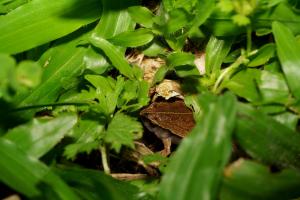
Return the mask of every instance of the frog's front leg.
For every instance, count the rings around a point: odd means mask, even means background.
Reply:
[[[171,137],[166,137],[168,138],[163,138],[162,140],[164,147],[165,148],[161,151],[160,152],[161,155],[165,157],[167,157],[171,152],[171,147],[172,141]]]
[[[144,124],[148,130],[154,133],[158,138],[162,140],[164,147],[164,148],[160,153],[162,156],[167,157],[171,152],[172,137],[172,133],[171,135],[170,131],[164,129],[158,126],[151,124],[152,123],[148,120],[146,120],[145,119]]]

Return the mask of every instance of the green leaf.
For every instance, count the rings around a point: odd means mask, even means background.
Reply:
[[[126,31],[133,30],[135,25],[129,15],[129,14],[125,8],[135,3],[135,1],[129,1],[107,0],[103,0],[102,3],[103,9],[101,19],[97,25],[93,32],[97,36],[105,38],[110,38],[116,35]],[[104,56],[103,52],[98,51],[94,48],[90,48],[84,58],[85,63],[87,68],[90,69],[98,74],[104,73],[108,68],[109,70],[110,65],[107,60]],[[125,49],[121,48],[117,48],[121,51],[125,53]]]
[[[77,141],[73,142],[75,143],[70,144],[65,147],[64,156],[68,159],[75,159],[76,155],[79,153],[85,152],[85,153],[89,154],[93,149],[97,149],[99,146],[99,142],[103,135],[104,126],[104,122],[101,122],[84,117],[79,122],[74,128],[73,126],[73,132],[70,136]]]
[[[161,82],[163,80],[170,69],[165,65],[164,65],[160,67],[159,68],[156,72],[152,81],[151,85],[155,85],[157,83]]]
[[[242,70],[234,75],[229,81],[224,84],[224,87],[228,88],[229,90],[233,92],[237,95],[246,99],[251,102],[257,102],[261,99],[260,95],[258,91],[256,82],[258,78],[260,78],[261,71],[256,69],[245,69],[247,70]]]
[[[27,1],[29,0],[0,0],[0,14],[8,14],[6,13],[10,12],[20,6],[24,4],[29,2],[31,0]]]
[[[3,52],[13,54],[24,51],[48,42],[66,35],[78,29],[84,25],[91,23],[100,17],[101,11],[101,4],[96,0],[79,1],[69,0],[54,1],[48,0],[34,0],[12,11],[6,15],[0,17],[0,33],[1,31],[0,40],[1,45],[0,48],[0,52]]]
[[[258,81],[258,85],[262,99],[263,103],[280,103],[285,104],[289,99],[289,90],[284,78],[282,74],[280,73],[274,73],[263,70],[261,73],[260,79]]]
[[[61,176],[64,180],[72,186],[72,187],[83,200],[132,200],[137,198],[139,192],[138,188],[131,184],[127,182],[123,181],[119,181],[111,177],[106,175],[102,172],[98,170],[94,170],[75,168],[63,167],[55,168],[55,172]]]
[[[235,99],[233,95],[227,93],[223,96],[218,98],[217,102],[212,102],[209,106],[210,109],[204,113],[204,117],[196,124],[196,126],[188,136],[184,139],[175,153],[167,167],[166,172],[162,179],[159,196],[160,200],[169,199],[179,200],[194,199],[216,199],[219,185],[222,177],[223,169],[228,161],[231,150],[231,136],[235,123]],[[204,184],[194,184],[200,181]],[[187,158],[189,158],[189,162],[185,162]]]
[[[183,65],[194,65],[195,55],[191,53],[179,52],[173,52],[175,53],[171,53],[167,58],[167,62],[168,66],[173,67]]]
[[[83,66],[83,57],[86,51],[86,48],[77,45],[82,40],[88,35],[84,34],[78,38],[78,33],[82,34],[82,32],[78,32],[68,37],[71,41],[61,44],[49,49],[42,57],[39,62],[42,66],[46,67],[42,77],[42,83],[37,87],[29,93],[25,95],[20,95],[16,97],[16,100],[18,107],[26,106],[30,106],[38,104],[44,104],[53,103],[57,98],[60,94],[64,87],[66,83],[69,85],[74,82],[74,78],[78,76],[82,72]],[[22,112],[22,117],[27,117],[30,115],[32,115],[34,110]]]
[[[108,41],[115,45],[125,47],[136,47],[148,44],[150,42],[151,42],[154,37],[153,33],[148,29],[141,28],[133,31],[129,31],[123,32],[113,37],[108,39]]]
[[[186,10],[182,9],[173,9],[175,10],[171,10],[168,14],[169,14],[167,22],[164,28],[165,34],[170,34],[175,32],[182,28],[187,26],[190,22],[192,18],[191,17],[191,16]]]
[[[90,42],[96,47],[101,49],[106,55],[110,60],[114,67],[120,71],[120,73],[129,78],[132,79],[134,78],[133,72],[132,68],[127,61],[120,51],[113,45],[106,40],[102,38],[95,36],[97,35],[92,35],[91,39],[90,37]]]
[[[211,36],[205,50],[206,54],[205,55],[205,72],[208,74],[213,74],[217,77],[219,74],[221,69],[221,65],[223,62],[223,61],[229,52],[231,48],[232,40],[228,38],[226,38],[226,40],[219,39],[213,36]]]
[[[122,145],[132,148],[134,148],[134,144],[132,140],[140,138],[143,130],[143,128],[140,122],[136,121],[136,119],[121,113],[117,113],[113,118],[111,122],[109,123],[106,134],[104,139],[107,143],[111,144],[111,148],[118,152],[120,151]]]
[[[278,22],[274,22],[272,26],[273,33],[275,37],[277,52],[281,65],[282,69],[287,80],[288,85],[293,95],[298,99],[300,99],[300,87],[299,83],[300,69],[300,60],[299,56],[300,52],[300,46],[295,44],[297,44],[297,42],[291,31],[291,30],[284,25]]]
[[[12,95],[9,90],[11,90],[10,89],[14,83],[15,67],[15,63],[16,65],[14,58],[8,55],[0,53],[0,95],[0,99],[9,100],[12,98]]]
[[[137,0],[121,0],[123,1],[115,0],[103,0],[101,1],[103,8],[101,18],[93,33],[96,37],[99,37],[107,39],[112,37],[125,31],[133,30],[135,26],[135,24],[131,18],[128,12],[128,7],[132,6],[137,4]]]
[[[285,169],[279,172],[275,173],[270,172],[269,168],[253,161],[240,159],[229,166],[225,171],[225,175],[222,188],[220,195],[220,200],[254,200],[252,199],[261,200],[287,200],[294,199],[300,196],[300,190],[299,192],[300,182],[300,175],[299,171],[289,169]]]
[[[34,158],[29,156],[18,148],[16,144],[10,141],[0,137],[0,180],[12,188],[16,191],[21,193],[30,198],[40,196],[44,193],[36,186],[44,184],[49,187],[44,189],[48,190],[51,189],[56,194],[58,199],[67,200],[73,199],[75,200],[79,199],[69,187],[55,174],[45,165],[41,162]],[[16,172],[22,172],[22,176],[18,173]]]
[[[16,70],[16,81],[24,87],[30,88],[34,88],[40,84],[42,76],[42,70],[41,66],[37,63],[32,61],[22,61],[18,66]]]
[[[75,124],[77,120],[76,116],[72,115],[66,116],[60,116],[56,118],[50,120],[40,119],[33,119],[33,121],[28,124],[22,125],[10,130],[4,137],[5,138],[17,144],[19,148],[20,148],[29,155],[36,158],[40,158],[53,148],[57,143],[59,143],[64,136],[69,133],[69,132]]]
[[[296,131],[296,129],[299,118],[298,116],[292,113],[288,112],[284,112],[276,115],[273,115],[273,118],[287,127],[289,127],[291,130]]]
[[[274,34],[274,30],[272,27],[273,22],[277,23],[278,22],[282,23],[286,26],[295,34],[300,34],[300,29],[299,25],[300,21],[300,15],[293,8],[288,2],[284,1],[284,2],[278,4],[278,5],[271,9],[266,9],[265,12],[258,12],[254,19],[252,20],[255,22],[254,27],[261,28],[267,28],[272,29],[272,30]]]
[[[257,53],[252,56],[249,57],[250,62],[246,65],[249,67],[255,67],[260,66],[266,64],[273,56],[274,58],[275,52],[275,45],[273,43],[269,43],[265,45],[264,45],[259,49]]]
[[[195,61],[196,59],[194,54],[183,52],[173,52],[175,53],[171,53],[167,58],[167,64],[170,68],[174,68],[174,69],[179,77],[194,76],[200,76],[199,71],[195,65]]]
[[[118,99],[124,87],[125,82],[123,77],[119,76],[116,81],[113,79],[109,77],[107,78],[103,76],[93,75],[86,75],[85,77],[96,89],[96,90],[94,98],[98,99],[99,103],[96,106],[102,114],[105,114],[108,118],[114,112],[117,105]]]
[[[147,48],[143,50],[144,55],[151,57],[155,57],[161,55],[166,55],[167,53],[167,48],[162,45],[160,41],[157,40],[159,39],[154,39]]]
[[[248,106],[239,103],[238,112],[238,116],[237,125],[235,131],[235,136],[238,143],[249,155],[256,159],[261,160],[268,164],[271,164],[283,167],[290,167],[300,169],[300,149],[299,145],[300,141],[300,135],[284,125],[276,121],[270,117]]]
[[[141,25],[142,25],[147,28],[151,28],[153,25],[154,21],[153,19],[154,15],[148,8],[140,6],[133,6],[128,8],[128,11],[130,15],[133,19],[136,22]]]

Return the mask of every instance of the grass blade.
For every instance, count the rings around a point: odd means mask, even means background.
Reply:
[[[77,120],[76,116],[68,115],[70,116],[60,116],[54,119],[45,121],[41,119],[35,119],[29,124],[23,125],[15,128],[9,131],[4,137],[15,143],[25,152],[32,157],[39,158],[45,154],[53,148],[71,129],[75,124]]]
[[[46,0],[35,0],[23,5],[4,16],[0,16],[0,52],[3,52],[13,54],[21,52],[48,42],[66,35],[78,29],[84,25],[88,24],[100,18],[101,10],[101,6],[98,0],[88,0],[84,1],[70,0],[62,0],[58,1]]]
[[[272,28],[276,43],[277,51],[278,56],[281,63],[281,66],[287,80],[288,85],[293,95],[299,100],[300,98],[300,86],[299,82],[300,72],[300,45],[297,45],[297,43],[296,39],[293,35],[292,31],[284,25],[278,22],[274,22],[272,25]]]
[[[12,188],[30,198],[39,196],[44,193],[37,188],[38,184],[45,183],[52,188],[52,189],[58,197],[60,199],[68,200],[72,199],[76,200],[79,199],[73,192],[58,176],[51,172],[49,168],[45,165],[37,160],[27,155],[16,146],[17,145],[8,140],[0,138],[0,180]],[[18,173],[15,172],[22,172],[22,176]]]
[[[96,47],[100,48],[107,56],[110,60],[116,69],[117,68],[120,72],[120,73],[133,80],[134,76],[132,68],[127,61],[120,51],[119,52],[118,48],[113,45],[109,42],[103,38],[97,37],[96,35],[92,35],[91,39],[90,37],[90,42]]]
[[[163,200],[167,200],[171,199],[175,200],[198,199],[215,199],[222,175],[223,169],[229,158],[231,150],[231,136],[235,122],[235,98],[230,94],[226,94],[219,98],[217,102],[209,104],[209,110],[204,115],[204,116],[196,126],[188,137],[183,140],[177,151],[168,166],[166,173],[163,177],[160,190],[159,199]]]
[[[280,123],[276,121],[270,117],[248,106],[239,103],[238,110],[238,115],[237,126],[235,130],[235,136],[239,144],[248,154],[254,158],[261,160],[267,163],[283,167],[290,167],[300,169],[300,135],[289,128]]]
[[[139,191],[136,187],[128,183],[119,181],[110,177],[99,171],[85,169],[60,167],[55,169],[55,172],[58,174],[75,189],[82,199],[107,200],[129,200],[136,199],[136,196]],[[83,198],[87,196],[90,198]]]
[[[16,100],[18,107],[27,106],[32,106],[32,105],[53,103],[57,98],[63,89],[66,83],[70,83],[76,77],[80,74],[84,66],[83,62],[83,58],[87,50],[85,47],[77,46],[79,42],[87,37],[87,33],[79,37],[78,38],[78,33],[82,34],[82,32],[79,32],[67,38],[72,41],[70,41],[59,45],[51,49],[43,55],[42,59],[40,59],[41,65],[46,66],[47,67],[43,74],[43,79],[41,84],[31,92],[25,96],[19,96]],[[26,117],[33,111],[28,111],[22,116]]]
[[[288,169],[283,170],[277,173],[272,173],[269,168],[258,163],[252,161],[240,159],[232,164],[225,170],[225,174],[222,189],[220,195],[220,200],[284,200],[288,200],[293,199],[299,197],[300,193],[299,189],[300,187],[300,173],[294,170]]]
[[[136,47],[148,44],[150,42],[151,42],[154,37],[153,33],[149,29],[145,29],[141,28],[133,31],[127,31],[119,34],[107,40],[110,42],[115,45],[125,47]]]

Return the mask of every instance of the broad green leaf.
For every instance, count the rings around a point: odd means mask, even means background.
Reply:
[[[167,64],[169,67],[174,69],[179,77],[194,76],[198,76],[200,75],[199,71],[195,65],[195,59],[196,61],[195,55],[191,54],[192,53],[178,52],[173,52],[175,53],[171,53],[167,58]]]
[[[280,23],[276,22],[274,22],[272,27],[273,33],[275,37],[277,52],[281,65],[282,69],[287,80],[287,82],[292,93],[297,99],[300,99],[300,86],[299,82],[300,70],[300,56],[299,58],[300,50],[300,46],[295,44],[297,44],[296,40],[291,31],[291,30],[284,25]]]
[[[8,14],[6,13],[10,12],[20,6],[32,0],[0,0],[0,15],[3,14]]]
[[[106,72],[111,67],[110,63],[108,63],[104,56],[98,51],[94,47],[90,47],[86,52],[83,59],[85,67],[88,70],[90,70],[96,73],[97,74],[102,74]]]
[[[288,2],[284,1],[273,8],[271,9],[266,9],[265,12],[260,12],[256,13],[259,14],[252,20],[255,22],[254,27],[257,28],[265,28],[272,29],[272,30],[274,34],[274,30],[272,27],[272,23],[274,22],[278,22],[282,23],[290,29],[294,34],[298,34],[300,33],[300,29],[299,25],[300,21],[300,15],[293,8]]]
[[[133,73],[132,68],[127,61],[123,55],[118,49],[118,48],[113,45],[109,42],[103,38],[97,37],[96,35],[92,35],[91,39],[90,37],[90,42],[96,47],[100,48],[106,55],[109,59],[115,68],[119,70],[122,75],[129,77],[127,78],[133,79],[134,77]]]
[[[37,63],[32,61],[24,61],[20,63],[19,64],[16,70],[16,81],[21,85],[24,87],[30,88],[30,89],[34,88],[40,84],[42,77],[42,70],[41,66]]]
[[[285,112],[286,108],[285,105],[275,104],[266,104],[264,105],[263,105],[259,107],[258,106],[258,110],[259,110],[264,113],[268,115],[276,114]]]
[[[102,172],[98,170],[94,170],[75,168],[63,167],[55,168],[55,172],[61,176],[65,181],[71,185],[81,199],[86,200],[130,200],[137,199],[139,192],[138,188],[128,182],[116,180],[111,177],[106,175]]]
[[[114,36],[123,32],[129,31],[134,29],[134,24],[128,13],[125,9],[130,5],[135,3],[135,1],[129,1],[107,0],[103,0],[102,3],[103,8],[102,12],[101,19],[94,30],[93,33],[100,37],[106,38],[110,38]],[[85,65],[86,63],[86,68],[91,70],[99,74],[101,74],[112,67],[104,56],[103,52],[101,52],[93,48],[90,48],[84,57]],[[118,48],[122,51],[126,52],[124,48]]]
[[[234,75],[229,81],[224,84],[224,87],[228,88],[229,90],[233,92],[237,95],[246,99],[251,102],[255,102],[260,101],[260,95],[257,88],[256,80],[260,77],[261,71],[256,69],[245,69],[247,70],[242,70]]]
[[[189,34],[190,34],[194,31],[198,32],[197,31],[197,29],[206,22],[212,13],[215,7],[215,1],[207,0],[203,0],[199,1],[195,1],[196,5],[195,6],[195,16],[192,22],[192,26],[190,30],[189,29]]]
[[[45,184],[56,194],[58,199],[67,200],[73,199],[75,200],[79,199],[69,187],[55,174],[45,165],[41,162],[34,158],[29,156],[18,148],[17,144],[3,138],[0,138],[0,180],[18,192],[30,198],[37,197],[43,195],[43,191],[39,189],[38,184]],[[22,172],[22,175],[19,173]]]
[[[70,86],[76,77],[82,72],[83,66],[83,57],[87,49],[78,45],[79,42],[87,37],[86,33],[78,38],[78,33],[83,33],[80,31],[68,37],[71,41],[64,43],[60,44],[54,47],[49,49],[42,57],[39,61],[40,65],[46,68],[42,77],[42,83],[37,87],[29,93],[25,95],[20,95],[16,97],[16,103],[18,107],[29,106],[40,104],[44,104],[53,103],[57,98],[66,86]],[[33,110],[29,111],[22,113],[22,117],[27,117],[33,114]]]
[[[102,10],[101,18],[93,33],[96,37],[101,37],[105,39],[107,39],[112,37],[125,31],[133,30],[135,26],[135,24],[131,18],[128,12],[128,7],[132,6],[137,4],[137,0],[102,0],[103,12]]]
[[[299,186],[300,188],[300,175],[299,171],[289,169],[285,169],[279,172],[274,173],[270,172],[269,168],[253,161],[246,160],[240,159],[227,167],[224,174],[225,174],[221,191],[220,196],[219,194],[221,200],[287,200],[294,199],[300,196]]]
[[[167,65],[171,67],[173,67],[183,65],[194,65],[195,55],[191,54],[193,53],[177,52],[173,52],[175,53],[171,53],[167,58]]]
[[[159,39],[154,39],[151,43],[151,44],[146,47],[143,51],[144,55],[151,57],[155,57],[161,55],[166,55],[167,53],[167,48],[162,45],[160,41],[157,40]]]
[[[75,143],[70,144],[65,147],[64,156],[66,156],[66,158],[74,160],[77,154],[80,153],[84,152],[88,154],[94,149],[97,149],[99,146],[99,141],[103,136],[104,122],[101,122],[87,118],[83,117],[75,127],[73,127],[73,132],[70,136],[77,141],[73,142]]]
[[[164,27],[165,34],[170,34],[175,32],[182,28],[187,26],[190,22],[192,18],[191,16],[186,10],[182,9],[173,9],[175,10],[171,10],[168,14],[168,19],[165,26]]]
[[[140,24],[147,28],[151,28],[153,26],[154,20],[153,21],[154,15],[148,8],[140,6],[133,6],[128,8],[128,11],[133,20],[139,24]]]
[[[280,103],[285,104],[289,99],[289,90],[285,80],[282,74],[280,73],[273,73],[263,70],[262,72],[261,70],[261,75],[258,81],[258,85],[262,99],[263,104],[264,103]]]
[[[12,95],[9,90],[10,90],[10,87],[12,87],[14,81],[15,67],[15,63],[16,65],[14,58],[8,55],[4,54],[0,54],[0,99],[3,99],[7,101],[11,99],[12,97]]]
[[[156,72],[152,81],[151,85],[155,85],[157,83],[161,82],[163,80],[170,69],[165,65],[164,65],[160,67]]]
[[[125,47],[136,47],[148,44],[150,42],[151,42],[154,37],[153,33],[150,31],[152,30],[140,28],[133,31],[129,31],[123,32],[113,37],[108,39],[108,41],[115,45]]]
[[[134,144],[132,140],[140,138],[143,130],[142,126],[140,122],[136,121],[136,119],[121,113],[117,113],[109,124],[106,133],[105,138],[104,138],[107,143],[111,144],[111,148],[118,152],[120,151],[122,145],[132,148],[134,148]]]
[[[297,124],[299,120],[299,116],[298,116],[295,114],[288,112],[285,112],[275,115],[272,116],[274,119],[283,124],[287,127],[291,128],[294,131],[296,131]]]
[[[0,17],[0,33],[1,31],[0,40],[0,52],[3,52],[13,54],[21,52],[32,48],[66,35],[78,29],[84,25],[91,23],[100,17],[101,11],[101,5],[98,0],[88,0],[84,1],[64,0],[57,1],[47,0],[34,0],[27,3],[5,15]]]
[[[300,169],[300,149],[299,145],[300,141],[300,135],[284,125],[280,123],[268,116],[248,106],[239,103],[238,110],[238,116],[237,125],[235,131],[235,136],[236,140],[241,147],[252,157],[256,159],[261,160],[268,164],[271,164],[283,167],[290,167]]]
[[[196,126],[192,131],[182,142],[172,158],[162,179],[159,196],[159,200],[167,200],[172,199],[176,200],[197,199],[216,199],[218,188],[220,184],[224,167],[228,161],[231,151],[231,137],[235,124],[235,99],[233,95],[227,93],[223,96],[218,98],[217,102],[212,102],[209,106],[210,109],[204,113],[204,117],[196,124]],[[200,179],[203,184],[194,184],[199,182]],[[187,162],[187,157],[189,161]]]
[[[226,40],[219,39],[213,36],[211,36],[208,43],[206,47],[205,62],[205,72],[208,74],[213,74],[217,77],[219,74],[220,73],[221,65],[223,62],[223,61],[231,49],[232,39],[226,38]]]
[[[255,55],[249,57],[250,62],[246,65],[249,67],[255,67],[260,66],[266,64],[273,56],[274,58],[275,52],[275,45],[273,43],[269,43],[267,44],[262,46]]]
[[[212,14],[209,17],[205,22],[204,25],[209,31],[213,33],[213,35],[217,37],[220,36],[235,36],[245,32],[245,29],[240,28],[240,27],[233,23],[231,19],[231,15],[227,13],[222,12],[218,7],[215,7],[213,10]]]
[[[29,155],[36,158],[40,158],[53,148],[57,143],[59,143],[64,136],[69,133],[69,132],[75,124],[77,120],[76,116],[72,115],[65,116],[60,116],[56,118],[50,120],[42,119],[33,119],[33,121],[28,124],[22,125],[10,130],[4,137],[5,138],[17,144],[20,149],[21,149]]]

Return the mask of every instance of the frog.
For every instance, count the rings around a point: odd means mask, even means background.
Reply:
[[[192,130],[195,125],[195,123],[192,110],[186,106],[183,100],[177,98],[177,100],[170,102],[165,101],[161,102],[153,102],[147,107],[141,110],[140,114],[142,117],[142,121],[144,125],[148,130],[156,135],[162,141],[164,148],[161,152],[160,150],[161,155],[165,157],[169,156],[171,152],[171,144],[179,144],[182,138],[183,138]]]
[[[155,86],[154,91],[154,95],[152,99],[152,103],[153,102],[159,97],[161,97],[165,99],[166,100],[168,100],[172,98],[184,99],[180,84],[178,81],[168,79],[164,79],[162,82]]]

